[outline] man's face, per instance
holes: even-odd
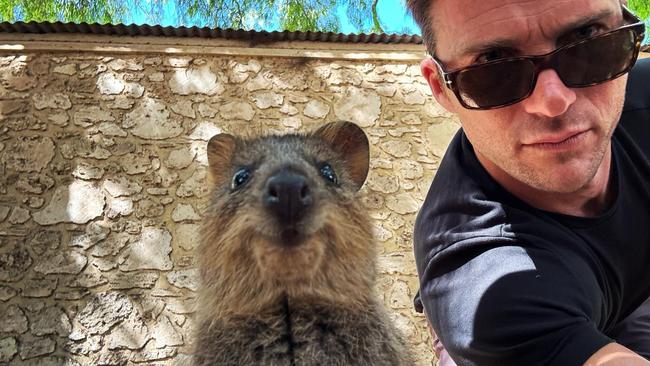
[[[440,83],[437,70],[431,60],[424,60],[422,68],[436,98],[445,108],[458,115],[480,161],[497,180],[510,180],[542,191],[564,193],[574,192],[588,185],[598,170],[609,163],[610,139],[621,112],[626,81],[625,77],[587,88],[568,89],[553,70],[545,70],[540,73],[533,94],[525,100],[511,106],[485,111],[464,109],[453,93]],[[436,38],[436,56],[448,70],[504,57],[545,54],[565,44],[618,27],[623,23],[620,2],[616,0],[565,0],[543,1],[515,0],[436,0],[430,9]]]

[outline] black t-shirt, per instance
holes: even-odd
[[[441,341],[454,360],[461,366],[581,365],[596,351],[612,341],[608,335],[616,325],[650,296],[650,59],[637,62],[629,78],[624,111],[612,139],[613,160],[612,179],[618,193],[616,200],[606,212],[595,218],[574,217],[535,209],[510,194],[491,178],[478,161],[462,129],[454,138],[443,160],[415,224],[415,254],[421,287],[420,295],[428,317]]]

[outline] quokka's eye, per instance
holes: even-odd
[[[320,166],[319,170],[322,177],[326,180],[331,183],[336,184],[338,183],[337,177],[335,172],[331,165],[327,163],[321,163]]]
[[[237,189],[247,182],[250,178],[252,174],[250,168],[246,167],[241,167],[243,168],[238,169],[234,175],[231,184],[231,189]]]

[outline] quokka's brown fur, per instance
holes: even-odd
[[[197,312],[197,332],[194,355],[194,365],[345,366],[413,365],[406,346],[374,292],[376,251],[369,220],[356,196],[368,173],[368,141],[361,129],[351,122],[329,123],[309,135],[294,134],[247,139],[222,134],[212,138],[207,147],[213,189],[210,204],[206,211],[198,254],[201,282]],[[289,232],[264,204],[270,178],[285,170],[302,176],[308,186],[311,205],[297,219]],[[329,164],[337,176],[334,182],[323,174],[323,164]],[[243,183],[237,180],[242,169],[247,169],[250,177]]]

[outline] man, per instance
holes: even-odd
[[[408,6],[421,27],[425,44],[433,57],[422,61],[421,69],[438,103],[459,116],[462,128],[450,144],[415,224],[415,252],[420,281],[420,296],[428,319],[446,351],[438,353],[443,365],[568,365],[650,365],[650,222],[650,62],[639,61],[628,78],[627,74],[635,61],[645,27],[617,0],[566,0],[544,1],[514,0],[408,0]]]

